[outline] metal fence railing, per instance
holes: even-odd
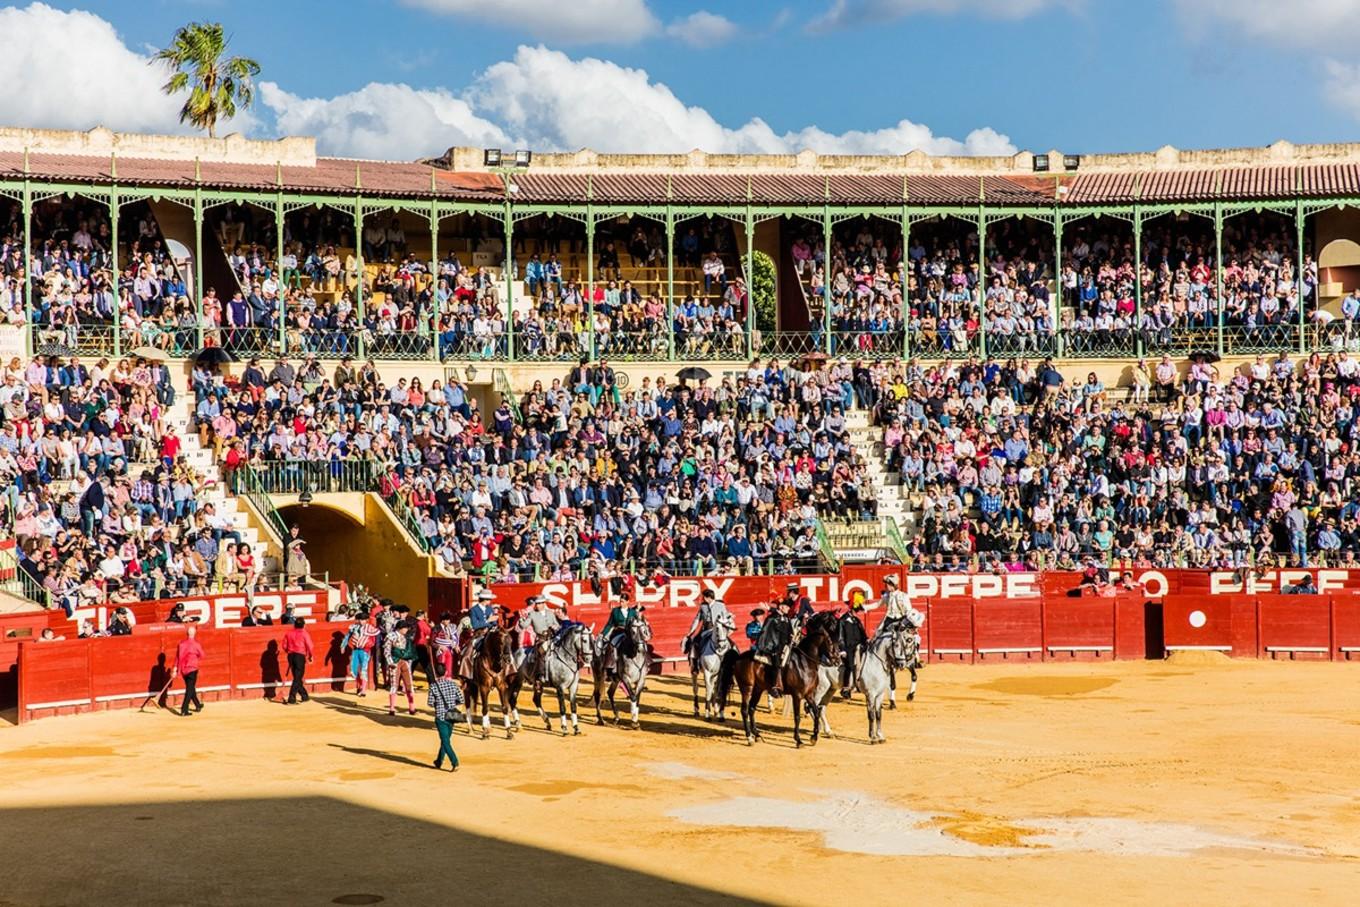
[[[420,548],[426,554],[431,553],[434,549],[431,539],[426,536],[422,527],[420,518],[417,513],[400,494],[394,494],[383,498],[409,536]]]
[[[372,489],[376,480],[375,462],[370,460],[267,460],[235,472],[249,472],[261,491],[266,494],[280,494],[299,495],[305,492],[319,493],[364,492]],[[241,479],[234,474],[233,480],[239,490]]]
[[[281,548],[288,538],[288,528],[275,506],[257,472],[252,469],[237,470],[233,474],[235,493],[246,498],[254,507],[275,534]]]
[[[816,522],[816,536],[821,557],[829,572],[838,572],[840,568],[840,562],[832,545],[825,526],[819,517]]]

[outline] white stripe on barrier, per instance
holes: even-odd
[[[79,699],[29,704],[25,707],[29,710],[48,709],[92,704],[91,700],[87,698],[85,699]]]
[[[1328,652],[1328,648],[1324,646],[1266,646],[1266,652],[1299,652],[1322,653]]]
[[[151,697],[157,695],[156,691],[146,691],[127,694],[108,695],[95,697],[95,702],[109,702]]]
[[[1345,653],[1360,652],[1360,647],[1355,647],[1341,646],[1340,651]]]
[[[973,654],[973,649],[944,649],[938,648],[931,651],[935,654]]]
[[[1190,646],[1166,646],[1166,651],[1219,651],[1230,652],[1233,648],[1229,646],[1188,645]]]
[[[976,650],[978,654],[995,654],[1018,653],[1032,653],[1041,651],[1041,647],[1019,647],[1017,648],[980,648]],[[936,650],[940,652],[946,650]]]
[[[1096,652],[1113,652],[1113,646],[1080,646],[1058,645],[1048,645],[1049,651],[1068,651],[1075,652],[1079,651]]]
[[[215,685],[213,686],[202,686],[196,687],[196,692],[200,693],[205,692],[227,691],[233,688],[229,685]],[[167,696],[183,696],[185,692],[184,688],[169,690]]]

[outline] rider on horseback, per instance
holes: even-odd
[[[772,695],[778,698],[783,696],[782,669],[787,660],[793,635],[793,625],[789,613],[792,602],[787,597],[775,603],[774,608],[766,620],[757,642],[755,660],[767,666],[771,682],[767,684]]]
[[[787,615],[804,627],[807,623],[816,613],[809,597],[803,594],[799,582],[788,583],[786,590],[786,595],[782,602],[788,606]]]
[[[713,590],[708,589],[703,592],[700,605],[682,644],[682,651],[689,656],[691,662],[697,661],[703,650],[702,640],[706,633],[714,646],[718,643],[719,628],[730,632],[735,629],[735,621],[723,601],[717,599]]]
[[[464,647],[460,665],[460,676],[471,677],[473,659],[480,648],[487,632],[499,622],[499,607],[495,602],[495,594],[488,589],[483,589],[477,593],[476,602],[468,611],[468,621],[472,636],[472,644]]]
[[[602,632],[602,637],[605,638],[602,669],[606,672],[614,670],[617,657],[617,650],[624,640],[629,627],[639,614],[639,608],[630,600],[626,599],[612,608],[607,622]]]
[[[546,599],[541,596],[533,596],[528,600],[527,623],[533,637],[533,655],[536,660],[537,676],[540,683],[546,683],[548,679],[547,654],[555,633],[560,629],[561,625],[556,615],[546,607]]]
[[[882,581],[882,594],[880,603],[884,609],[884,618],[875,636],[890,632],[896,627],[907,620],[908,611],[912,610],[910,601],[906,594],[898,590],[899,580],[894,574],[887,574]]]

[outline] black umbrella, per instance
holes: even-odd
[[[1198,350],[1192,352],[1189,357],[1191,361],[1213,363],[1220,362],[1220,357],[1216,352],[1209,350]]]
[[[694,381],[701,381],[706,380],[712,377],[710,372],[706,368],[695,366],[691,366],[680,370],[677,374],[679,379],[683,381],[689,380]]]
[[[231,354],[221,347],[211,346],[200,350],[194,355],[194,359],[200,363],[213,364],[219,365],[234,362],[235,358]]]
[[[37,355],[47,356],[66,357],[72,356],[74,351],[64,343],[56,342],[48,342],[40,345],[36,351]]]

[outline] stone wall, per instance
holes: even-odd
[[[289,137],[277,140],[256,140],[233,134],[219,138],[119,133],[99,126],[86,132],[9,127],[0,127],[0,152],[21,153],[26,149],[32,153],[108,157],[115,154],[125,158],[173,160],[196,160],[221,163],[259,164],[312,167],[316,164],[315,138],[309,137]]]
[[[573,152],[534,153],[531,170],[564,172],[695,173],[726,172],[755,173],[932,173],[946,175],[1032,175],[1034,156],[1049,156],[1049,176],[1063,173],[1063,151],[1021,152],[1008,156],[932,156],[916,150],[902,155],[823,155],[807,150],[794,154],[715,154],[697,150],[682,154],[608,154],[586,149]],[[1180,150],[1168,145],[1151,152],[1081,155],[1080,172],[1113,172],[1360,162],[1360,144],[1317,144],[1301,145],[1280,141],[1262,148]],[[451,147],[445,158],[454,171],[484,171],[482,148]]]

